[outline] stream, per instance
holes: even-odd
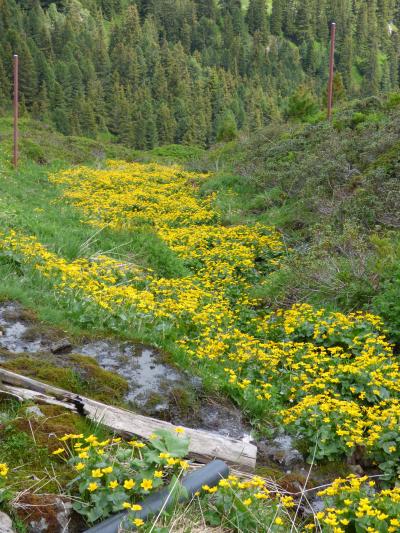
[[[61,332],[47,328],[38,323],[15,302],[0,303],[0,363],[8,360],[14,356],[23,354],[47,359],[51,363],[65,367],[67,361],[66,354],[78,354],[92,357],[104,369],[120,375],[128,382],[128,392],[123,400],[130,406],[145,415],[169,421],[176,424],[214,432],[224,436],[239,439],[250,439],[250,429],[243,420],[240,410],[228,401],[208,398],[204,390],[200,379],[180,371],[165,361],[161,353],[153,348],[139,344],[118,341],[111,339],[84,339],[77,343],[66,337]],[[79,367],[73,369],[79,372]]]
[[[151,347],[131,342],[122,342],[112,339],[81,339],[78,343],[68,338],[63,332],[37,322],[31,314],[14,302],[0,303],[0,364],[22,355],[49,361],[54,365],[69,368],[69,364],[77,373],[81,369],[67,357],[74,354],[93,358],[99,366],[124,378],[128,386],[124,400],[132,409],[145,415],[193,428],[205,430],[236,439],[252,440],[250,427],[246,423],[240,410],[228,400],[210,397],[204,390],[201,379],[179,370],[168,362],[161,352]],[[300,492],[308,476],[308,487],[318,486],[334,479],[347,465],[333,465],[328,469],[321,467],[314,467],[309,477],[309,467],[293,438],[279,430],[274,438],[257,441],[258,450],[257,471],[260,475],[275,478],[281,487],[292,492]],[[313,509],[317,510],[320,503],[319,498],[311,498]]]

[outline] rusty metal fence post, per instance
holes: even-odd
[[[328,120],[331,120],[332,116],[333,96],[334,67],[335,42],[336,36],[336,24],[334,21],[331,26],[331,34],[330,57],[329,72],[328,95]]]
[[[19,58],[17,54],[14,54],[13,59],[14,85],[14,98],[13,102],[14,108],[14,135],[13,158],[13,164],[16,169],[18,165],[19,153],[18,145],[19,131],[18,127],[19,111]]]

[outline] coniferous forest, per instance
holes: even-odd
[[[74,533],[136,531],[143,533],[400,533],[400,0],[0,0],[0,533]],[[336,22],[335,68],[332,74],[330,30]],[[15,53],[19,58],[19,114],[14,81]]]
[[[297,116],[299,105],[318,108],[324,104],[329,46],[329,26],[333,20],[338,24],[335,85],[337,98],[359,97],[395,90],[399,81],[399,37],[400,5],[394,0],[248,0],[138,0],[0,0],[0,106],[7,108],[11,96],[12,54],[20,55],[22,108],[34,118],[52,123],[63,134],[92,136],[109,135],[117,141],[139,149],[174,143],[195,144],[206,147],[217,141],[233,138],[238,130],[251,131],[281,116]]]

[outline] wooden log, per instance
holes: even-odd
[[[76,407],[70,403],[63,402],[52,397],[39,392],[26,389],[3,384],[0,388],[0,392],[4,392],[8,393],[20,401],[32,401],[36,403],[43,404],[55,405],[72,411],[77,412]]]
[[[114,407],[64,390],[0,368],[0,381],[6,386],[12,386],[15,393],[15,387],[38,393],[38,400],[44,400],[46,396],[54,398],[63,404],[73,406],[76,411],[124,436],[137,436],[147,439],[158,429],[165,429],[173,431],[177,428],[173,424],[148,417],[123,409]],[[202,463],[216,458],[221,459],[238,468],[247,471],[253,471],[256,465],[257,447],[249,442],[224,437],[206,431],[188,428],[184,428],[186,435],[190,438],[189,455]]]

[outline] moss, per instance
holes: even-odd
[[[100,427],[95,431],[91,421],[60,406],[52,405],[41,405],[40,409],[44,416],[39,418],[26,416],[26,407],[25,405],[20,408],[20,413],[24,413],[25,415],[17,418],[14,425],[19,430],[24,432],[29,435],[34,435],[36,445],[40,447],[45,447],[52,452],[59,447],[58,439],[64,435],[69,433],[78,434],[82,433],[87,434],[95,433],[105,437],[107,433]]]
[[[278,480],[282,478],[283,474],[282,470],[281,470],[267,466],[261,465],[262,466],[257,466],[256,469],[255,474],[268,479]]]
[[[67,356],[52,356],[48,354],[40,354],[29,356],[19,356],[10,358],[8,353],[8,360],[1,364],[4,368],[64,389],[79,394],[114,405],[120,405],[124,403],[123,399],[128,390],[128,384],[126,380],[118,375],[101,368],[93,358],[74,354]]]
[[[25,375],[25,376],[34,378],[49,384],[63,388],[76,393],[82,393],[82,384],[78,375],[73,369],[56,366],[42,357],[26,356],[19,356],[15,358],[2,363],[3,367],[11,371]]]
[[[170,395],[174,402],[177,408],[182,415],[188,415],[191,411],[195,410],[198,400],[195,396],[193,390],[189,388],[185,388],[182,386],[176,386],[171,390]]]
[[[155,408],[158,404],[162,404],[165,400],[165,396],[159,393],[155,392],[149,394],[146,402],[144,408],[145,406],[145,411],[150,411]]]
[[[75,354],[71,354],[69,358],[71,362],[77,365],[76,370],[83,381],[83,387],[86,394],[94,398],[107,403],[119,404],[123,403],[123,399],[128,391],[128,384],[126,380],[120,376],[112,372],[102,369],[93,358]]]
[[[320,464],[315,469],[314,474],[314,478],[318,479],[325,483],[330,483],[335,479],[341,477],[345,478],[352,472],[348,465],[343,461],[334,461]]]

